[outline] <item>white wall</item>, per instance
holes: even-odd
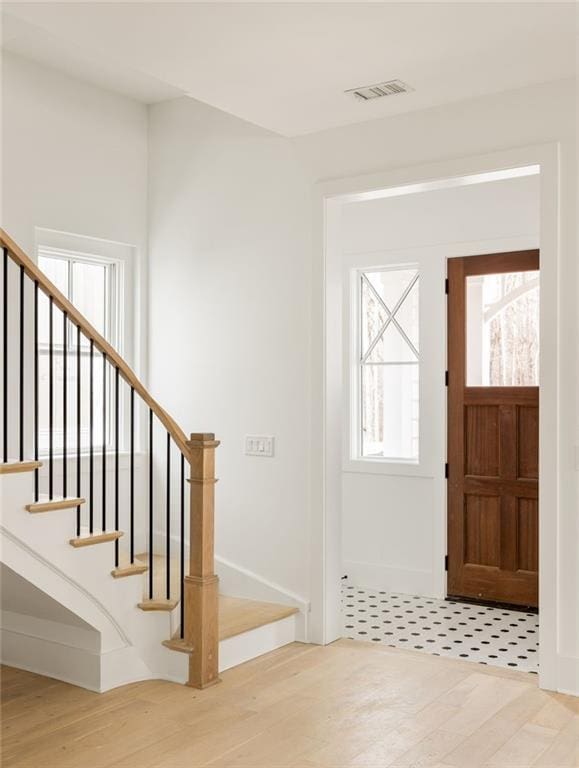
[[[135,285],[139,287],[135,297],[135,316],[140,323],[147,324],[143,299],[146,294],[147,198],[147,107],[142,104],[79,81],[15,55],[4,52],[2,56],[1,91],[2,166],[1,225],[30,256],[35,257],[36,237],[35,228],[39,227],[129,244],[136,247]],[[139,341],[132,364],[144,370],[146,342],[142,334],[137,334]]]
[[[80,628],[98,634],[91,626],[78,616],[62,605],[4,564],[0,562],[0,609],[4,612],[18,613],[19,614],[53,622],[63,625]]]
[[[420,466],[366,464],[348,461],[345,447],[342,480],[342,543],[343,568],[351,584],[444,598],[443,562],[446,533],[444,466],[446,458],[446,437],[444,372],[446,365],[446,307],[444,289],[447,257],[539,246],[539,176],[522,178],[362,202],[345,203],[341,210],[340,249],[328,253],[345,282],[353,268],[418,262],[420,266]],[[348,354],[348,320],[342,326],[328,328],[328,333],[336,334],[345,359]],[[347,383],[347,360],[343,360],[341,381],[345,415],[350,394]],[[344,415],[343,440],[347,443],[348,425]],[[350,308],[343,306],[344,317]]]
[[[2,209],[3,226],[29,254],[34,249],[34,230],[37,226],[144,246],[146,241],[147,139],[147,106],[71,78],[12,54],[4,53],[2,59],[3,204]]]
[[[20,57],[3,52],[1,80],[2,175],[1,226],[34,259],[38,242],[65,247],[91,250],[95,241],[56,236],[39,230],[52,230],[134,246],[117,250],[126,251],[125,269],[131,295],[124,301],[125,357],[142,377],[146,372],[146,321],[147,173],[147,109],[144,105],[64,75]],[[26,279],[26,369],[32,369],[32,282]],[[17,269],[10,267],[10,325],[11,339],[17,327]],[[9,412],[11,459],[17,455],[17,407]],[[17,365],[15,361],[9,368],[10,403],[17,403]],[[121,473],[121,496],[124,512],[128,507],[127,471]],[[32,450],[31,412],[27,412],[25,424],[29,457]],[[144,482],[140,462],[136,476],[137,496]],[[56,459],[56,487],[60,490],[61,461]],[[28,403],[31,397],[32,376],[27,376]],[[69,478],[74,478],[75,462],[69,462]],[[83,476],[82,493],[88,488]],[[16,344],[8,348],[16,355]],[[46,489],[41,478],[41,492]],[[69,492],[76,486],[71,482]]]
[[[213,431],[223,443],[217,452],[216,549],[218,555],[299,596],[309,592],[309,396],[308,387],[311,230],[309,192],[289,141],[186,97],[154,106],[150,109],[150,348],[152,392],[188,431]],[[242,454],[245,434],[275,435],[275,458],[252,458]]]

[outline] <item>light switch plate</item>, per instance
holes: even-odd
[[[251,435],[245,436],[245,455],[251,456],[270,457],[274,456],[274,436]]]

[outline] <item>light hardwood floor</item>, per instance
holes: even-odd
[[[538,690],[535,676],[341,639],[327,648],[295,643],[223,674],[221,684],[202,692],[163,681],[147,681],[98,695],[66,684],[10,668],[2,669],[2,765],[6,768],[187,768],[212,765],[216,768],[291,768],[418,768],[424,766],[463,768],[570,768],[579,762],[579,699]]]

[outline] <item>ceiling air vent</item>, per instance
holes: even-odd
[[[400,80],[392,80],[382,83],[348,90],[344,93],[352,94],[357,98],[363,101],[410,92],[414,89]]]

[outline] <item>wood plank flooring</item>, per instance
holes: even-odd
[[[539,690],[535,676],[342,639],[327,648],[296,643],[224,673],[221,684],[202,692],[164,681],[147,681],[98,695],[57,681],[6,667],[2,669],[2,765],[6,768],[194,768],[202,765],[217,768],[410,768],[573,768],[579,764],[579,699]]]

